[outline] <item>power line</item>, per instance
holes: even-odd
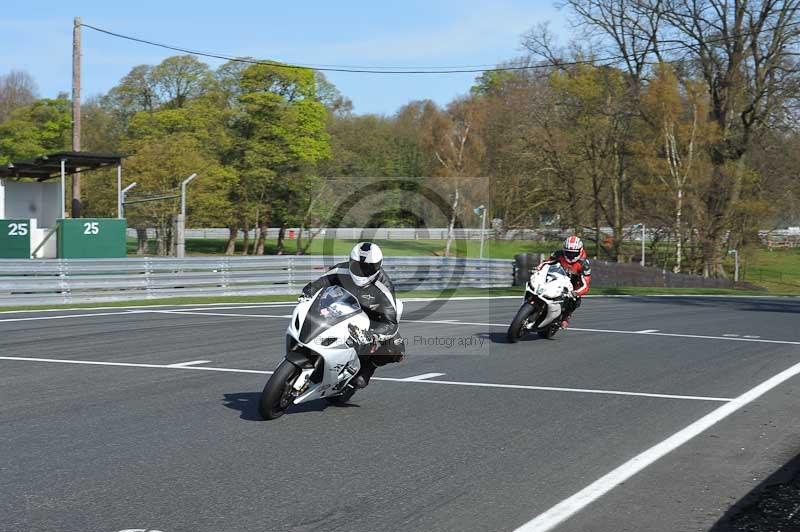
[[[488,71],[516,71],[537,68],[545,68],[549,65],[527,65],[485,68],[480,68],[476,65],[465,68],[434,70],[441,67],[420,67],[416,70],[410,69],[385,69],[390,67],[363,67],[352,68],[341,66],[321,66],[317,67],[304,64],[291,64],[268,61],[217,53],[206,52],[157,42],[118,33],[100,28],[87,24],[83,24],[84,27],[115,37],[193,55],[243,63],[267,65],[280,68],[295,69],[317,70],[327,72],[365,73],[374,74],[444,74],[467,73],[480,73]],[[563,65],[596,63],[594,59],[559,63]]]
[[[118,38],[193,55],[241,63],[267,65],[278,68],[313,70],[325,72],[360,73],[371,74],[446,74],[518,71],[551,68],[551,64],[534,64],[502,66],[492,66],[492,68],[480,68],[488,65],[471,65],[464,67],[438,67],[434,66],[422,67],[355,67],[340,65],[326,65],[292,64],[269,61],[218,53],[207,52],[158,42],[115,32],[87,24],[81,24],[81,26]],[[580,60],[558,61],[557,66],[566,66],[591,65],[609,66],[632,57],[624,55],[613,55],[608,57]],[[705,44],[716,44],[759,32],[772,31],[800,25],[800,21],[783,23],[770,28],[755,29],[737,34],[706,40]],[[694,46],[686,43],[681,43],[676,46],[658,49],[658,53],[663,53],[694,48]],[[633,57],[653,54],[657,50],[649,50],[638,54],[632,53]]]

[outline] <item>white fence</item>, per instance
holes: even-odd
[[[162,258],[109,259],[11,260],[0,260],[0,307],[45,304],[66,304],[156,299],[173,297],[284,294],[297,294],[307,282],[317,278],[342,257],[302,256],[264,256],[260,257],[204,257],[180,259]],[[513,261],[492,259],[460,259],[432,257],[392,257],[384,260],[384,267],[398,290],[437,290],[462,287],[486,288],[511,286],[513,281]]]

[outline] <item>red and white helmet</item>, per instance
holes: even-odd
[[[582,240],[578,237],[573,235],[564,240],[563,251],[564,258],[571,264],[586,257]]]

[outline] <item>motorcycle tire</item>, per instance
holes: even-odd
[[[293,364],[284,360],[278,367],[267,382],[262,393],[259,405],[259,412],[263,419],[268,420],[273,420],[283,415],[288,407],[291,403],[291,387],[300,370]]]
[[[507,332],[507,339],[509,343],[515,343],[523,337],[526,331],[524,327],[525,323],[534,310],[534,306],[526,302],[519,310],[511,323]]]

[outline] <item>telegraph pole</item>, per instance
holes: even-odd
[[[72,151],[77,152],[81,151],[81,108],[80,104],[81,84],[81,17],[74,18],[73,37],[72,72]],[[81,188],[80,175],[77,173],[72,175],[72,218],[78,218],[81,216]]]

